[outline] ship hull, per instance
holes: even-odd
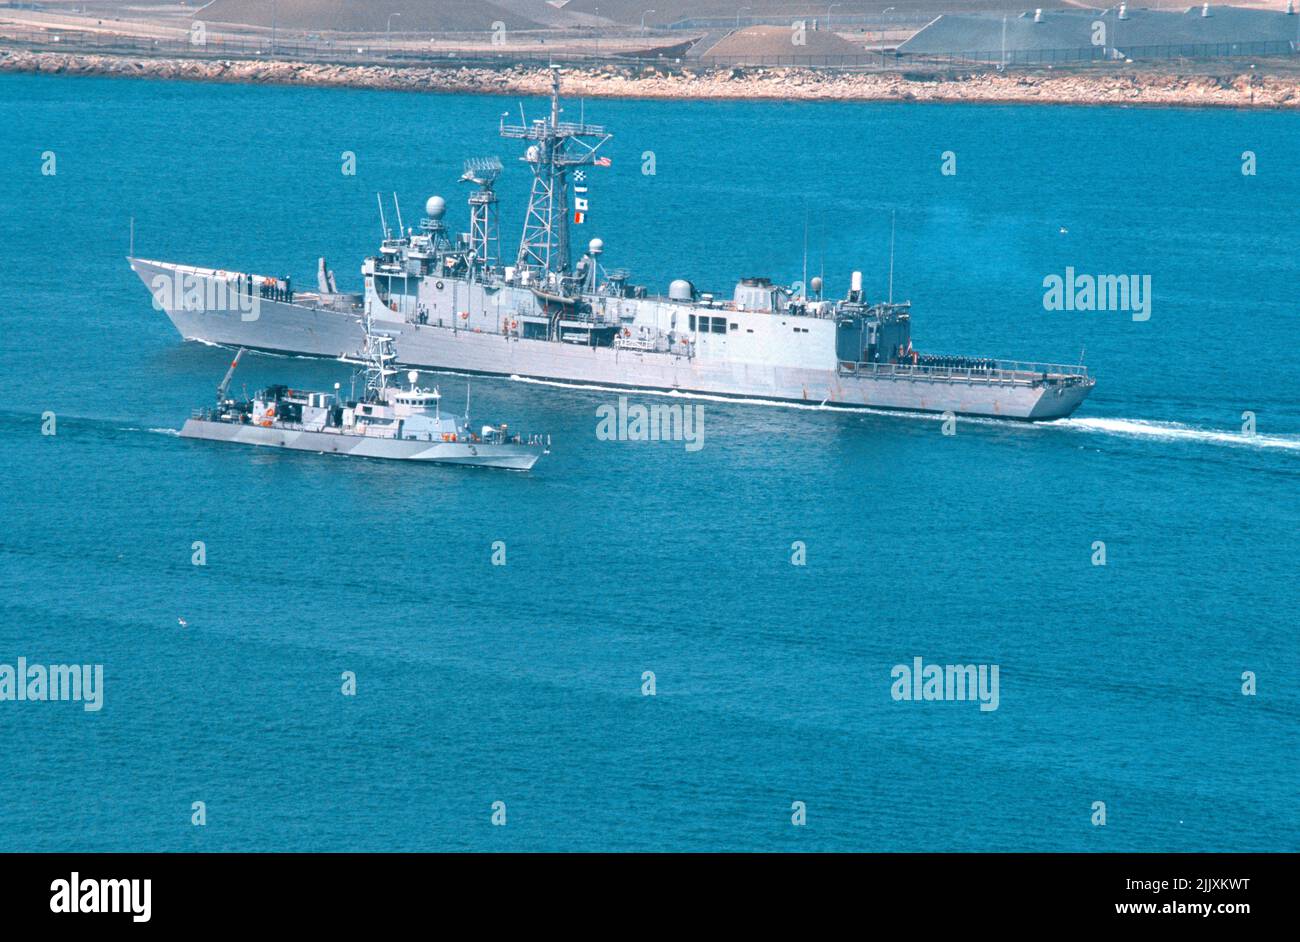
[[[180,432],[180,437],[327,454],[518,470],[530,470],[540,455],[540,449],[523,445],[457,442],[424,442],[349,435],[191,419],[186,421]]]
[[[496,333],[382,320],[377,327],[392,337],[401,366],[525,378],[569,384],[791,402],[1040,421],[1069,416],[1089,394],[1092,384],[1069,385],[1029,382],[997,383],[974,377],[967,381],[935,379],[904,373],[883,376],[845,374],[834,368],[795,367],[528,339]],[[261,298],[255,318],[238,310],[189,309],[164,305],[167,315],[184,338],[234,347],[335,358],[356,357],[360,344],[359,314]],[[156,275],[166,276],[171,266],[132,258],[131,265],[148,287]]]

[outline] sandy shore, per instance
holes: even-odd
[[[1200,65],[1182,75],[1166,64],[1149,70],[1103,68],[1069,71],[937,73],[933,75],[829,72],[795,68],[735,68],[708,72],[654,71],[636,72],[614,64],[592,69],[564,69],[565,94],[584,97],[1034,103],[1300,109],[1300,73],[1252,71],[1248,60]],[[549,79],[546,70],[522,66],[502,69],[362,66],[276,61],[157,59],[0,49],[0,71],[24,73],[115,76],[239,83],[260,83],[455,93],[539,95],[547,93]]]

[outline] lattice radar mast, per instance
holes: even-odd
[[[498,199],[494,186],[503,169],[500,157],[466,159],[461,181],[475,184],[479,188],[467,197],[470,208],[470,248],[476,260],[486,269],[495,269],[499,263],[499,230]]]
[[[531,141],[522,159],[532,168],[534,177],[516,264],[521,271],[536,272],[543,276],[568,276],[572,271],[569,226],[569,172],[572,168],[594,165],[597,150],[612,137],[603,126],[561,121],[559,67],[552,66],[550,117],[516,125],[507,124],[503,114],[500,125],[500,135],[505,138]]]

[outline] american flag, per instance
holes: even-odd
[[[612,160],[608,157],[596,157],[593,162],[595,166],[606,167],[611,166]]]

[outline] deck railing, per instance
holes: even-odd
[[[1069,365],[1050,363],[985,359],[980,362],[984,365],[950,365],[895,363],[883,363],[839,361],[838,372],[842,375],[874,376],[889,379],[924,379],[939,382],[983,383],[993,385],[1038,385],[1048,383],[1056,385],[1084,385],[1092,382],[1087,367],[1080,364]]]

